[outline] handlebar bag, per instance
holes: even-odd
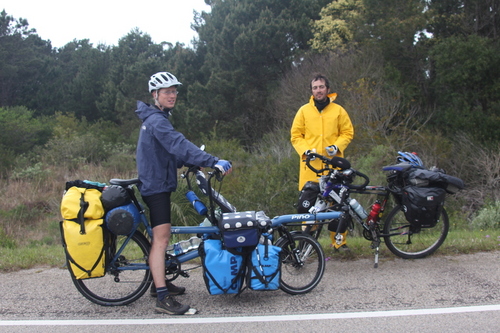
[[[417,228],[432,228],[437,224],[444,204],[446,193],[445,189],[437,187],[427,187],[407,186],[403,188],[402,199],[402,205],[407,221],[411,223],[411,225]]]
[[[320,191],[320,187],[318,182],[308,181],[304,185],[300,193],[297,205],[297,213],[301,214],[308,213],[310,208],[316,203],[316,200]]]
[[[219,223],[219,229],[220,229],[224,245],[227,248],[231,248],[252,247],[252,249],[257,245],[260,235],[260,228],[255,211],[244,211],[246,212],[227,213],[223,213]]]
[[[258,244],[252,253],[248,262],[247,279],[247,286],[252,290],[278,290],[280,283],[281,262],[280,257],[281,248],[270,244],[266,240],[265,244]]]
[[[203,276],[206,287],[208,291],[211,295],[226,294],[236,294],[240,292],[242,288],[245,275],[246,267],[244,264],[244,257],[230,252],[223,248],[221,240],[217,239],[205,239],[200,245],[198,249],[201,258],[203,270]]]
[[[105,276],[106,252],[106,232],[103,219],[104,211],[100,198],[102,193],[96,189],[81,188],[73,186],[67,190],[63,197],[61,204],[61,212],[64,220],[60,222],[60,229],[62,240],[62,244],[66,254],[67,266],[74,279],[83,279]]]

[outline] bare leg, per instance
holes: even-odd
[[[166,287],[165,276],[165,252],[169,242],[171,233],[171,227],[170,223],[159,225],[153,228],[153,237],[151,250],[150,254],[149,263],[154,283],[157,288]]]

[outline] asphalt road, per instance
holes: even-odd
[[[10,273],[0,273],[0,332],[66,332],[70,329],[76,329],[80,332],[122,332],[135,331],[162,332],[167,330],[175,332],[257,332],[329,332],[333,331],[350,332],[500,332],[500,251],[452,256],[437,255],[418,260],[405,260],[391,256],[380,258],[379,268],[375,269],[371,260],[343,261],[335,257],[328,261],[325,275],[318,287],[308,294],[292,296],[281,291],[261,292],[246,290],[238,298],[231,295],[210,296],[206,290],[201,275],[201,268],[192,271],[189,279],[179,278],[175,284],[187,287],[188,291],[185,295],[177,297],[179,301],[189,304],[198,310],[198,314],[190,316],[170,316],[155,313],[153,309],[154,300],[147,294],[131,305],[120,307],[104,307],[89,302],[78,293],[65,269],[43,267]]]

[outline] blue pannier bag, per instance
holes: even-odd
[[[247,286],[252,290],[277,290],[279,286],[281,267],[280,252],[282,248],[269,244],[266,240],[265,244],[258,244],[254,251],[252,252],[248,263],[247,280]]]
[[[137,226],[141,221],[141,216],[137,208],[134,203],[130,202],[129,204],[121,206],[114,208],[107,212],[105,217],[106,225],[107,229],[111,231],[114,235],[129,235]]]
[[[242,289],[246,268],[244,264],[244,257],[230,252],[223,248],[221,240],[215,239],[204,239],[198,250],[202,260],[203,272],[203,277],[208,291],[211,295],[228,294],[238,294]]]

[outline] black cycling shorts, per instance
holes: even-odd
[[[144,196],[142,197],[144,201],[147,205],[149,209],[150,215],[150,219],[151,227],[153,228],[156,226],[168,223],[171,223],[171,192],[166,192],[162,193],[156,194],[149,196]]]

